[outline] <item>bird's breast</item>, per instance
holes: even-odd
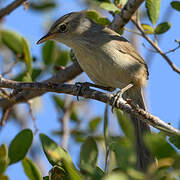
[[[129,70],[131,66],[132,68],[135,62],[128,54],[124,54],[120,52],[115,48],[109,44],[103,46],[97,47],[98,46],[86,48],[88,47],[76,48],[74,49],[75,53],[75,54],[82,69],[85,71],[92,81],[99,85],[111,87],[116,88],[122,88],[126,86],[130,83],[132,82],[133,76],[133,71]]]

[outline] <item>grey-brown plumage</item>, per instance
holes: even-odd
[[[114,31],[106,27],[100,25],[96,23],[90,19],[86,16],[86,11],[82,11],[68,14],[62,17],[55,22],[52,26],[48,34],[44,37],[39,40],[38,43],[44,42],[48,39],[53,39],[65,44],[73,49],[74,52],[81,67],[87,74],[95,84],[115,88],[119,88],[121,89],[125,87],[130,83],[135,85],[124,94],[133,100],[137,104],[142,108],[145,109],[145,106],[142,94],[142,87],[146,85],[146,82],[148,78],[148,71],[146,63],[129,42],[124,38]],[[137,163],[138,169],[145,170],[150,160],[150,154],[143,142],[143,134],[150,131],[149,125],[139,120],[135,117],[130,117],[135,127],[136,136],[137,140]]]

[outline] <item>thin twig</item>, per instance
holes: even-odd
[[[158,53],[158,52],[150,48],[146,47],[146,46],[143,42],[142,44],[144,48],[145,48],[149,51],[153,53]]]
[[[10,73],[16,64],[18,63],[19,59],[17,57],[11,66],[10,66],[8,70],[2,73],[2,76],[4,76]]]
[[[166,52],[164,53],[167,54],[173,52],[177,51],[176,50],[180,48],[180,41],[176,40],[174,41],[179,44],[178,45],[178,46],[174,48],[169,50]]]
[[[68,140],[70,135],[70,131],[68,123],[69,123],[71,113],[73,101],[72,103],[72,97],[68,95],[66,95],[64,107],[65,109],[64,116],[60,119],[62,124],[62,135],[61,146],[65,149],[67,149],[68,145]]]
[[[59,71],[54,75],[50,78],[42,82],[47,82],[62,83],[66,82],[74,78],[82,72],[82,70],[78,63],[76,61],[71,65],[69,66],[64,69],[62,69]],[[4,98],[0,99],[0,107],[4,109],[5,108],[11,107],[18,103],[27,102],[29,100],[38,96],[42,96],[41,95],[46,92],[38,91],[34,91],[24,90],[20,92],[19,91],[18,89],[18,93],[14,96],[13,97],[14,101],[7,99],[9,98]]]
[[[132,30],[128,28],[123,27],[125,28],[123,29],[129,32],[131,32],[137,35],[142,36],[142,34],[135,31],[136,30]]]
[[[173,70],[179,74],[180,74],[180,69],[170,60],[168,56],[165,56],[167,55],[163,52],[162,51],[158,46],[159,45],[155,44],[148,36],[147,37],[140,25],[137,23],[132,19],[131,20],[133,23],[141,33],[143,37],[147,40],[158,53],[163,57]]]
[[[127,5],[123,7],[119,15],[115,17],[110,27],[116,31],[117,31],[123,27],[129,20],[130,18],[138,8],[144,0],[129,0],[127,3]],[[63,70],[50,78],[51,79],[46,80],[47,83],[49,81],[59,83],[63,83],[70,80],[74,78],[78,75],[84,71],[82,70],[77,62],[74,62],[72,66],[67,67]],[[4,108],[11,107],[16,104],[19,103],[23,102],[27,102],[28,100],[41,95],[43,94],[43,92],[35,91],[25,91],[25,90],[21,92],[13,99],[15,99],[14,101],[10,101],[7,99],[6,98],[0,99],[0,107]],[[2,9],[0,12],[1,12],[0,14],[2,14]],[[130,9],[133,8],[133,10]],[[128,17],[127,15],[128,13]]]
[[[32,119],[33,124],[35,131],[34,130],[34,134],[35,136],[38,131],[37,124],[36,123],[36,119],[33,113],[32,102],[33,101],[28,101],[28,103],[27,103],[29,106],[29,112]]]
[[[81,96],[85,98],[94,99],[112,105],[114,101],[114,95],[112,94],[105,93],[88,88],[83,88],[79,93],[79,87],[75,85],[66,84],[48,83],[41,83],[37,82],[33,83],[27,83],[14,81],[5,79],[1,77],[0,78],[0,87],[6,88],[19,89],[23,89],[36,91],[45,92],[52,92],[70,94],[76,96],[77,96],[78,92],[80,97]],[[133,116],[135,116],[139,119],[145,122],[162,131],[164,131],[170,134],[176,135],[180,135],[180,131],[179,130],[174,128],[157,117],[147,112],[140,108],[136,105],[132,107],[132,106],[128,104],[125,100],[121,99],[120,99],[116,105],[116,108],[120,109],[125,112]]]
[[[117,32],[119,32],[124,25],[127,24],[127,23],[131,18],[135,12],[144,1],[145,0],[128,0],[128,1],[125,5],[120,12],[120,13],[115,15],[112,23],[109,27]]]
[[[3,7],[0,11],[0,19],[1,19],[5,16],[9,14],[15,9],[27,0],[16,0],[14,1],[8,5],[4,8]]]
[[[0,95],[1,97],[6,98],[8,99],[10,96],[10,95],[6,89],[0,88],[0,92],[1,90]]]
[[[8,109],[4,109],[2,115],[1,121],[0,122],[0,126],[4,126],[7,119],[8,119],[11,109],[12,108],[6,108]]]

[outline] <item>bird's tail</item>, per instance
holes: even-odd
[[[147,168],[149,163],[152,162],[152,157],[149,151],[145,145],[144,142],[143,138],[144,134],[149,132],[150,134],[150,126],[146,123],[140,120],[136,117],[134,116],[132,116],[130,117],[134,125],[135,130],[136,142],[137,161],[137,169],[145,171]],[[139,107],[145,110],[146,110],[146,106],[145,105],[143,96],[141,87],[133,87],[127,91],[127,97],[131,99],[134,103],[139,105]]]

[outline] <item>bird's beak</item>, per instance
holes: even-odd
[[[43,37],[38,41],[37,42],[36,44],[40,44],[46,41],[54,38],[55,34],[56,33],[49,33]]]

